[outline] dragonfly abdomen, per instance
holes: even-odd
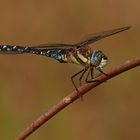
[[[68,61],[66,53],[66,50],[60,50],[56,49],[58,50],[48,49],[43,49],[33,48],[29,48],[31,49],[30,52],[31,53],[39,55],[41,55],[53,58],[57,60],[62,63],[66,63]]]
[[[58,50],[48,49],[42,49],[34,47],[26,47],[20,46],[4,45],[0,45],[0,53],[5,54],[16,54],[29,53],[39,55],[50,57],[55,59],[61,62],[65,63],[67,62],[67,58],[66,51],[64,50],[60,50],[56,49]]]
[[[0,53],[9,54],[15,54],[26,53],[28,51],[28,47],[15,46],[7,45],[0,45]]]

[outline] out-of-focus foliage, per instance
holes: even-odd
[[[25,45],[30,46],[45,43],[75,43],[85,36],[92,33],[129,25],[133,26],[130,30],[105,39],[94,44],[93,43],[93,48],[101,49],[109,58],[109,63],[105,69],[106,71],[112,67],[128,59],[136,57],[140,55],[140,7],[139,9],[140,1],[136,0],[131,1],[125,0],[119,0],[115,1],[107,0],[75,0],[37,0],[23,1],[13,0],[9,1],[1,0],[0,3],[1,7],[0,18],[0,40],[2,44],[8,44]],[[139,110],[140,102],[140,72],[140,68],[137,68],[124,73],[117,77],[105,83],[93,90],[84,97],[84,103],[79,100],[54,117],[29,138],[31,140],[39,140],[48,139],[53,140],[57,139],[66,140],[78,140],[76,139],[85,140],[85,139],[92,140],[129,140],[140,139],[140,108]],[[65,64],[61,64],[49,58],[32,55],[0,55],[0,107],[1,111],[0,116],[0,139],[7,140],[14,139],[16,135],[28,125],[37,117],[48,109],[60,99],[71,92],[74,88],[71,83],[70,78],[74,73],[81,69],[80,67],[73,65]]]

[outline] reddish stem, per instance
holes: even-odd
[[[17,136],[16,140],[23,140],[33,133],[36,130],[46,122],[54,116],[55,116],[55,114],[59,112],[67,106],[74,101],[79,98],[79,94],[82,95],[83,95],[89,91],[90,90],[101,84],[102,83],[96,82],[91,83],[85,84],[79,88],[79,92],[80,92],[78,95],[76,91],[74,91],[67,96],[61,100],[56,104],[50,108],[47,112],[38,117],[33,123],[24,130]],[[105,81],[110,79],[121,73],[133,68],[140,65],[140,57],[134,59],[126,61],[126,62],[117,66],[113,68],[109,71],[107,72],[108,76],[107,76],[103,74],[96,78],[99,81],[105,82]]]

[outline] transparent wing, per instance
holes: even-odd
[[[119,28],[115,29],[102,32],[94,34],[91,35],[85,38],[78,43],[74,44],[66,44],[58,43],[54,44],[56,43],[52,44],[43,44],[35,46],[31,46],[31,48],[41,49],[46,50],[70,50],[74,48],[79,48],[87,46],[87,45],[95,42],[106,37],[116,34],[123,31],[127,30],[131,28],[130,26],[126,26],[128,27]]]
[[[89,44],[93,43],[99,40],[104,38],[118,33],[129,29],[132,27],[128,26],[127,27],[119,28],[115,29],[102,32],[94,34],[91,35],[85,38],[78,43],[74,45],[78,47],[77,48],[83,47],[88,45]]]
[[[53,43],[51,44],[43,44],[35,46],[31,46],[31,48],[41,49],[52,50],[67,50],[72,49],[76,46],[68,44],[57,43]]]

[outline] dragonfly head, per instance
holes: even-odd
[[[91,65],[92,65],[97,69],[102,69],[107,63],[108,57],[107,59],[106,55],[103,54],[102,51],[98,50],[96,51],[94,51],[91,56]]]

